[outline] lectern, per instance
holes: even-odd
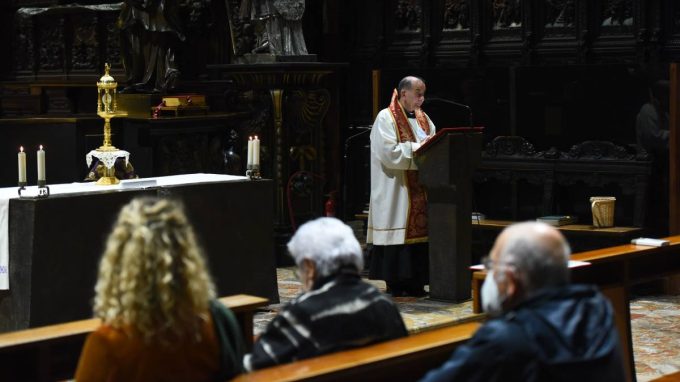
[[[427,189],[428,211],[429,261],[430,277],[430,299],[459,302],[470,298],[471,282],[471,273],[469,269],[471,261],[471,220],[472,184],[471,177],[474,170],[480,163],[482,144],[482,128],[447,128],[441,130],[416,151],[415,159],[418,167],[419,181]]]

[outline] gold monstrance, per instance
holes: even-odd
[[[118,184],[119,180],[115,176],[115,161],[117,158],[124,157],[127,163],[130,154],[126,151],[118,149],[111,144],[111,129],[110,122],[112,118],[117,117],[127,116],[127,112],[117,110],[117,83],[109,73],[110,67],[107,62],[105,65],[105,73],[97,83],[98,96],[97,107],[97,114],[105,120],[103,145],[89,153],[86,158],[89,167],[93,156],[97,158],[104,164],[105,170],[105,174],[97,182],[98,185],[111,185]]]

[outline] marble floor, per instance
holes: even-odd
[[[630,305],[635,362],[638,381],[645,382],[664,374],[680,370],[680,296],[644,296],[633,299]],[[454,304],[432,301],[425,298],[394,298],[401,312],[407,327],[411,333],[477,318],[472,312],[471,302]],[[281,303],[270,305],[255,315],[255,333],[259,334],[284,304],[300,292],[300,283],[296,280],[293,268],[278,268],[277,273],[278,284]],[[385,282],[369,280],[381,290],[385,290]]]

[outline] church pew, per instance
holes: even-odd
[[[577,253],[571,256],[572,260],[588,262],[589,266],[574,268],[570,271],[572,282],[577,283],[596,284],[610,301],[615,312],[618,331],[621,338],[625,358],[629,367],[629,375],[633,379],[635,375],[629,304],[630,289],[632,285],[680,273],[680,235],[665,238],[671,243],[667,246],[661,247],[651,247],[628,244]],[[472,276],[473,312],[477,313],[481,312],[481,302],[480,295],[481,287],[486,276],[486,271],[475,271]]]
[[[651,382],[680,382],[680,371],[678,371],[673,373],[664,375],[658,378],[651,380]]]
[[[99,318],[94,318],[0,334],[0,369],[3,375],[2,379],[16,381],[29,380],[52,381],[50,380],[71,378],[74,374],[83,344],[88,334],[97,328],[100,324]],[[218,299],[233,311],[240,325],[247,348],[251,349],[253,341],[253,318],[255,310],[268,304],[268,299],[247,295],[235,295]]]
[[[303,381],[411,381],[419,379],[428,371],[439,366],[447,360],[455,348],[470,339],[481,324],[477,322],[468,322],[413,334],[407,337],[303,360],[288,364],[268,368],[238,376],[231,382],[270,382]]]

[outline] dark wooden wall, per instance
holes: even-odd
[[[472,106],[474,124],[486,126],[486,141],[498,135],[522,135],[542,151],[554,145],[561,150],[588,139],[606,139],[622,145],[634,142],[635,115],[647,98],[647,86],[654,80],[668,77],[668,63],[680,58],[680,1],[670,0],[308,0],[303,23],[308,49],[324,62],[348,63],[337,88],[326,90],[338,96],[331,102],[337,115],[323,121],[322,128],[338,132],[340,146],[352,133],[347,126],[372,124],[372,70],[380,70],[380,108],[385,106],[398,79],[410,73],[424,77],[428,85],[428,96],[454,100]],[[4,38],[0,51],[5,60],[0,60],[0,116],[90,114],[94,111],[92,87],[105,61],[112,61],[114,76],[122,76],[115,19],[118,11],[86,11],[60,10],[29,17],[19,17],[16,11],[22,7],[58,7],[74,3],[70,0],[8,0],[0,3],[0,32]],[[231,63],[233,53],[225,4],[239,5],[239,0],[178,0],[187,40],[178,52],[185,90],[221,90],[226,84],[213,81],[209,68]],[[433,104],[424,106],[439,127],[467,124],[466,112]],[[98,5],[117,1],[81,0],[80,5]],[[341,156],[344,147],[331,151]]]
[[[362,1],[350,0],[334,6],[339,9],[341,45],[333,50],[347,53],[339,59],[349,60],[353,79],[350,119],[357,123],[371,123],[371,69],[381,69],[381,107],[387,103],[392,89],[402,76],[411,73],[423,76],[428,84],[428,95],[452,99],[472,106],[476,124],[485,125],[489,137],[511,133],[525,136],[538,146],[567,145],[590,139],[615,137],[623,143],[634,141],[634,120],[638,109],[647,98],[646,87],[650,81],[667,77],[667,63],[678,57],[680,45],[680,2],[669,0],[421,0]],[[453,113],[448,119],[434,121],[441,125],[465,123],[464,113]]]

